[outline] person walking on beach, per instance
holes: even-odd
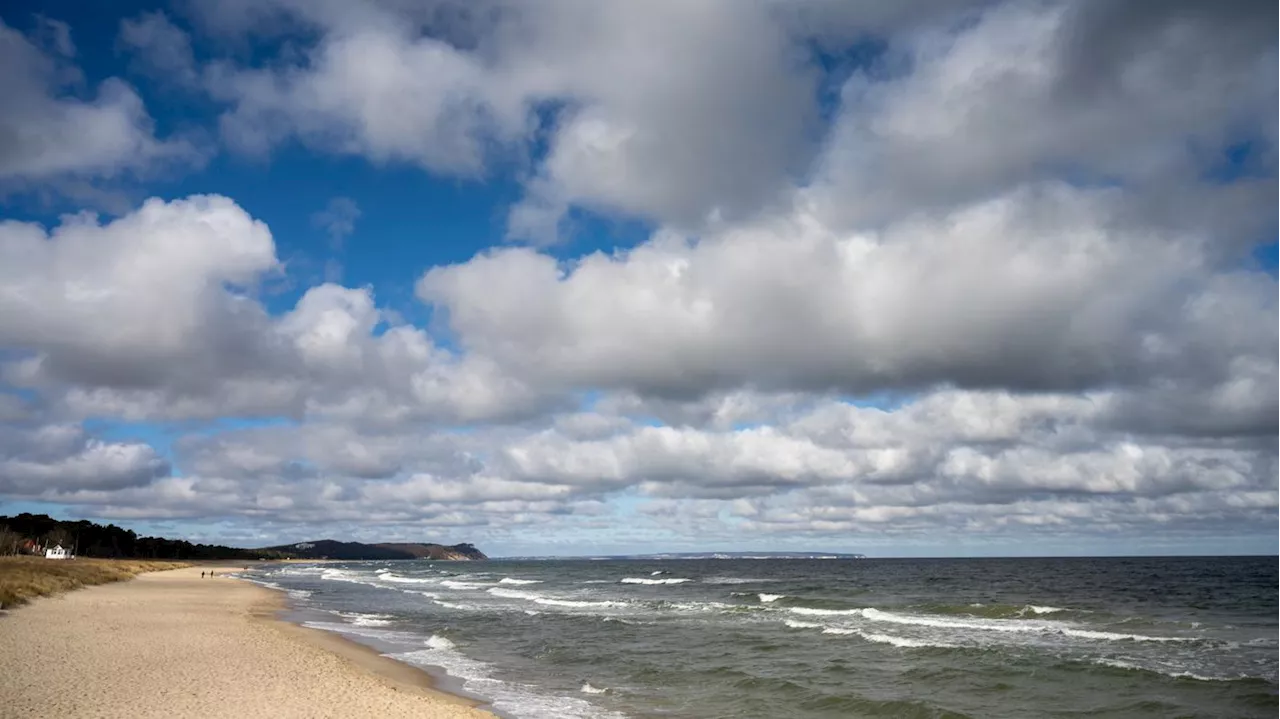
[[[206,572],[202,571],[202,579],[205,578],[205,573]]]

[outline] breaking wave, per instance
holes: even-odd
[[[826,609],[806,607],[791,607],[784,610],[795,614],[811,616],[850,616],[862,614],[864,610],[860,608],[854,609]]]
[[[366,627],[379,627],[391,625],[393,619],[390,615],[366,613],[337,611],[336,614],[346,619],[355,626]]]
[[[1052,606],[1025,604],[988,604],[975,602],[967,604],[928,604],[912,607],[913,610],[928,614],[950,615],[991,619],[1009,619],[1054,614],[1087,614],[1088,612]]]
[[[379,580],[393,583],[404,584],[428,584],[438,582],[438,580],[430,578],[425,578],[405,577],[383,570],[376,575]]]
[[[477,583],[452,580],[442,580],[439,585],[450,588],[464,590],[479,589],[487,585]]]
[[[669,585],[689,582],[692,580],[685,578],[670,578],[656,579],[627,577],[620,580],[620,583],[625,584],[662,585]]]
[[[1198,641],[1193,638],[1144,635],[1082,629],[1059,623],[1007,620],[958,619],[954,620],[915,615],[899,614],[872,608],[854,610],[868,620],[886,623],[948,629],[1021,633],[1059,634],[1084,639],[1104,641],[1167,642]]]
[[[456,646],[452,641],[445,637],[433,633],[426,641],[425,644],[428,648],[446,650],[455,648]]]
[[[709,577],[701,580],[703,584],[720,585],[755,584],[759,583],[768,583],[776,581],[772,579],[731,577]]]
[[[1115,658],[1104,657],[1091,660],[1094,664],[1119,670],[1157,674],[1174,679],[1184,679],[1205,682],[1256,682],[1267,683],[1264,678],[1238,674],[1231,676],[1214,676],[1201,673],[1194,670],[1178,666],[1161,666],[1147,665]]]
[[[616,607],[627,606],[626,602],[607,600],[578,600],[549,597],[537,593],[521,590],[495,588],[486,590],[490,594],[497,597],[530,601],[542,605],[574,608],[607,607]]]

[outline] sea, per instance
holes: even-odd
[[[249,569],[243,577],[287,591],[292,603],[287,619],[343,635],[433,674],[444,689],[483,700],[494,713],[513,719],[956,717],[1277,717],[1277,557],[1186,557],[1182,558],[503,560],[477,562],[387,561],[275,565]]]

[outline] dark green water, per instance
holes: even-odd
[[[646,717],[1275,717],[1277,713],[1277,560],[1273,558],[1083,558],[1079,559],[534,561],[477,563],[365,562],[272,568],[252,576],[290,590],[302,621],[352,636],[402,660],[448,675],[453,686],[487,699],[501,713],[520,718]]]

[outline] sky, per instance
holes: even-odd
[[[120,524],[144,532],[247,547],[315,539],[472,542],[492,556],[728,550],[845,551],[884,556],[1276,553],[1277,549],[1277,10],[1275,2],[1049,0],[785,1],[250,0],[86,3],[14,0],[0,8],[0,352],[0,515],[28,511]]]

